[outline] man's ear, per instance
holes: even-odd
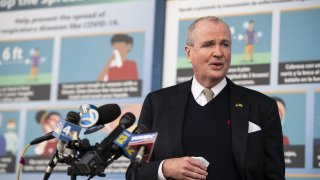
[[[187,58],[190,63],[192,63],[192,54],[190,46],[185,45],[187,46],[185,46],[185,51]]]

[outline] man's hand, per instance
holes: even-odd
[[[163,174],[166,178],[181,179],[189,180],[202,179],[206,179],[207,174],[207,169],[204,164],[197,160],[190,157],[181,157],[183,158],[178,158],[166,159],[163,163],[162,170]]]

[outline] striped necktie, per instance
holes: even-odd
[[[203,92],[207,100],[207,103],[211,101],[213,99],[214,95],[213,91],[211,89],[205,88],[204,87]]]

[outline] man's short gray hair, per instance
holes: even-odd
[[[198,23],[205,20],[209,20],[213,22],[214,23],[221,23],[225,24],[228,28],[228,29],[230,33],[230,29],[229,27],[221,18],[214,16],[204,16],[206,17],[202,17],[195,20],[188,28],[186,40],[186,45],[190,46],[194,46],[194,31]],[[230,34],[231,36],[231,33]]]

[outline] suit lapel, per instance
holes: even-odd
[[[249,104],[245,99],[245,93],[241,90],[243,89],[233,83],[228,79],[228,83],[230,84],[230,104],[231,116],[232,138],[232,148],[235,161],[238,168],[241,179],[245,179],[245,170],[244,172],[245,164],[245,157],[248,131],[249,111]]]
[[[191,88],[192,80],[189,81],[181,84],[174,94],[173,98],[170,98],[170,115],[169,119],[172,119],[170,126],[170,133],[172,136],[172,140],[169,142],[172,142],[171,147],[173,147],[173,152],[172,152],[174,157],[180,157],[184,155],[183,149],[182,138],[183,125],[184,121],[186,108],[187,106],[188,98],[191,92]]]

